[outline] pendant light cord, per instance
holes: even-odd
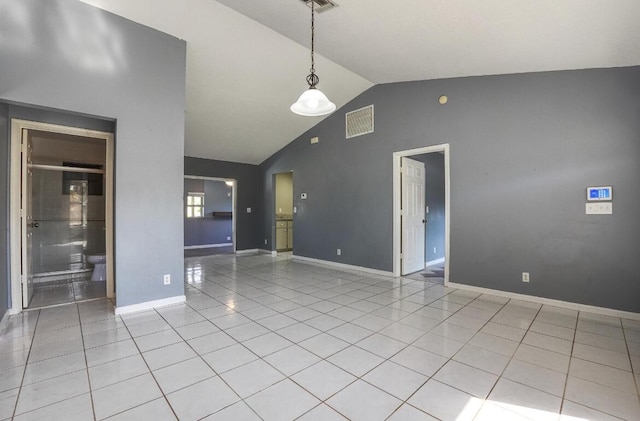
[[[315,61],[314,57],[315,45],[315,6],[315,0],[311,0],[311,7],[312,11],[311,18],[311,66],[310,73],[306,79],[310,89],[316,89],[316,86],[319,82],[319,77],[315,73]]]
[[[314,64],[314,43],[315,21],[315,17],[314,10],[315,0],[311,0],[312,5],[311,10],[312,8],[311,21],[311,74],[315,73]]]

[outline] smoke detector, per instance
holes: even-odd
[[[313,1],[315,4],[315,11],[319,13],[322,13],[328,10],[338,6],[336,3],[330,0],[302,0],[310,9]]]

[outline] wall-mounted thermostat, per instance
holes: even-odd
[[[307,193],[301,193],[300,198],[304,200],[305,199],[307,199]]]
[[[599,187],[587,187],[587,201],[612,201],[612,186],[601,186]]]

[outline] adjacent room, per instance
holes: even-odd
[[[0,194],[6,199],[1,209],[0,280],[0,420],[376,420],[534,420],[587,421],[640,419],[640,231],[634,209],[640,207],[640,36],[640,3],[630,0],[529,2],[310,0],[181,0],[0,0]]]

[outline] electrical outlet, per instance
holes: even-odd
[[[230,238],[228,235],[227,240],[231,240],[231,236]]]
[[[528,283],[530,281],[530,277],[528,272],[523,272],[522,275],[522,282],[524,282]]]
[[[437,251],[436,247],[433,247],[433,253],[436,254],[436,249]]]
[[[268,240],[266,239],[264,239],[264,244],[267,245],[268,244]]]
[[[340,256],[341,256],[341,249],[337,249],[337,255]]]
[[[170,276],[170,274],[165,274],[164,277],[164,285],[170,285],[171,281]]]

